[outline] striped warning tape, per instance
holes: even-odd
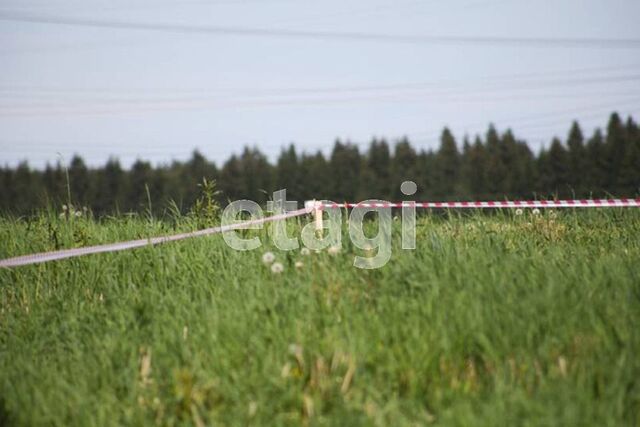
[[[0,268],[16,267],[26,265],[35,264],[98,253],[115,252],[142,247],[155,245],[189,238],[221,233],[264,223],[287,219],[309,213],[313,210],[306,206],[305,208],[281,214],[248,221],[190,232],[173,235],[108,244],[33,254],[0,260]]]
[[[477,209],[492,208],[587,208],[610,207],[640,207],[640,199],[591,199],[575,200],[498,201],[481,201],[431,202],[372,202],[350,203],[329,203],[312,201],[306,202],[304,208],[273,216],[217,227],[173,235],[94,246],[33,254],[0,260],[0,268],[4,268],[35,264],[98,253],[114,252],[170,242],[189,238],[221,233],[260,224],[291,218],[319,210],[335,208],[400,208],[404,207],[427,208],[473,208]]]
[[[443,202],[372,202],[350,203],[322,203],[323,209],[332,208],[400,208],[404,207],[427,208],[454,208],[458,209],[463,208],[483,209],[488,208],[582,208],[605,207],[640,207],[640,199],[573,199],[569,200],[538,200],[516,201],[465,201]]]

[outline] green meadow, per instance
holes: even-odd
[[[640,425],[640,211],[627,209],[516,214],[512,212],[426,214],[417,221],[417,250],[401,250],[399,221],[394,222],[392,259],[382,269],[364,270],[353,268],[354,255],[367,255],[350,243],[345,228],[341,252],[278,251],[271,246],[265,230],[256,231],[264,245],[255,251],[232,251],[218,235],[110,254],[95,255],[31,266],[0,270],[0,426],[100,426],[311,425],[434,426]],[[96,220],[86,216],[62,218],[55,212],[32,217],[0,219],[0,258],[182,232],[198,226],[189,217],[160,220],[143,216],[119,216]],[[262,259],[269,250],[284,269],[276,274]],[[293,234],[312,219],[298,218],[287,225]],[[371,219],[369,232],[376,233],[376,221]]]

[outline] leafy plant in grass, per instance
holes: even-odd
[[[198,186],[200,189],[200,195],[196,200],[189,213],[190,218],[194,220],[197,228],[206,228],[215,226],[219,221],[220,206],[216,198],[221,192],[217,189],[217,185],[215,180],[208,180],[204,177],[202,181]]]

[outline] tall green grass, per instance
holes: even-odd
[[[13,425],[455,425],[640,425],[640,213],[634,209],[535,215],[528,214],[424,216],[418,222],[416,251],[402,251],[399,242],[399,222],[394,223],[394,246],[391,261],[382,269],[366,271],[352,267],[354,254],[365,255],[345,241],[340,254],[279,252],[269,246],[265,231],[259,231],[266,245],[257,251],[239,252],[228,249],[219,235],[120,253],[93,256],[0,271],[0,424]],[[52,213],[28,220],[0,219],[0,257],[170,233],[193,227],[188,221],[160,222],[150,218],[120,217],[98,222],[87,218],[65,220]],[[274,274],[260,259],[270,249],[284,265],[284,273]],[[298,231],[306,218],[289,225]]]

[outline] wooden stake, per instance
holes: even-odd
[[[315,229],[316,235],[322,236],[323,232],[323,217],[322,206],[321,202],[315,200],[305,201],[305,208],[309,209],[313,209],[313,213],[315,221]]]

